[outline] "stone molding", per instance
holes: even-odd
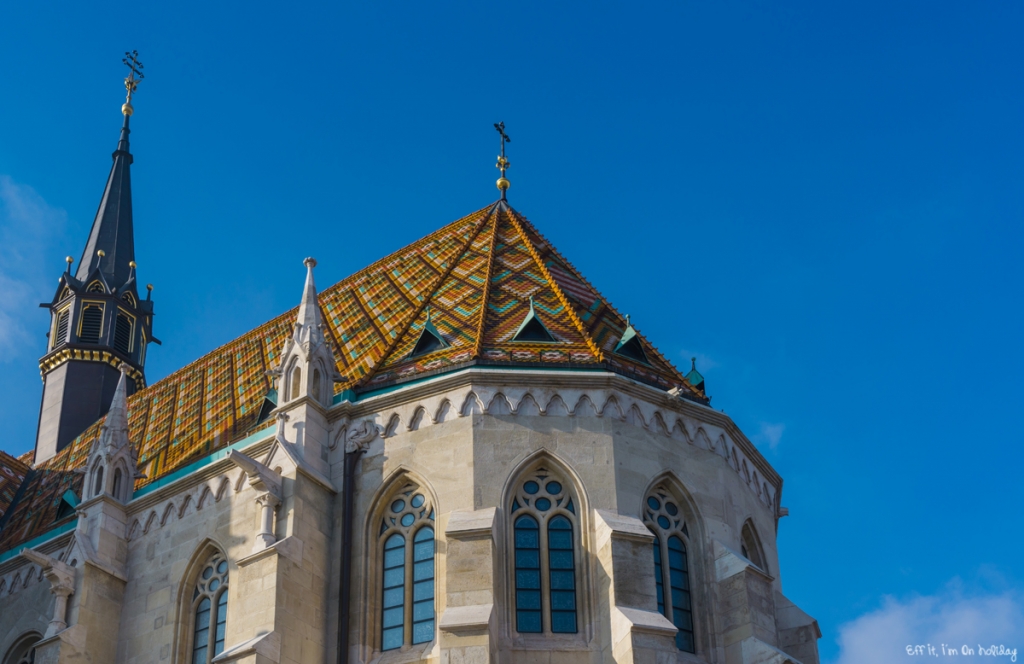
[[[242,643],[227,648],[213,659],[213,663],[220,664],[238,661],[246,657],[255,656],[260,656],[271,662],[280,662],[281,637],[275,630],[257,636]]]
[[[445,533],[447,538],[466,541],[470,540],[492,538],[496,517],[497,507],[491,507],[478,510],[455,510],[450,513]]]
[[[488,629],[493,611],[493,604],[484,604],[482,605],[475,605],[446,608],[439,622],[439,629],[456,634],[467,632],[474,632]]]

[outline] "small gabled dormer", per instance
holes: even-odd
[[[433,323],[429,307],[426,312],[427,318],[419,337],[409,357],[416,357],[428,354],[435,351],[444,349],[450,346]]]
[[[626,319],[627,327],[614,350],[615,353],[622,356],[644,364],[650,364],[650,362],[637,333],[631,324],[627,314]]]
[[[93,444],[87,461],[85,482],[83,488],[83,498],[88,500],[104,494],[122,503],[128,503],[133,497],[135,480],[139,477],[137,470],[137,453],[129,441],[128,430],[126,373],[131,369],[127,364],[122,363],[119,368],[121,375],[99,437]]]
[[[533,298],[530,296],[529,303],[530,308],[526,316],[514,334],[512,340],[516,342],[556,343],[557,341],[540,319],[536,312]]]
[[[324,334],[313,273],[317,261],[312,258],[306,258],[304,263],[307,268],[307,275],[302,299],[292,334],[287,340],[281,353],[281,361],[271,372],[277,397],[277,406],[282,407],[302,397],[309,397],[324,406],[330,406],[333,396],[333,384],[343,379],[338,372],[332,350]]]

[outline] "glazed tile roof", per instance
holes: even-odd
[[[638,362],[613,351],[629,324],[521,214],[500,201],[452,223],[322,291],[318,299],[343,380],[335,390],[366,391],[470,365],[596,368],[614,371],[665,389],[679,386],[696,401],[706,400],[641,334],[639,338],[649,363]],[[137,489],[251,433],[271,386],[267,375],[292,328],[297,308],[281,315],[129,397],[130,438],[139,448],[139,465],[146,478],[138,481]],[[0,552],[53,528],[62,495],[69,489],[80,495],[82,476],[79,471],[102,424],[100,420],[30,475],[21,500],[11,508],[0,534]],[[529,312],[531,299],[537,316],[555,339],[554,343],[514,341],[513,336]],[[447,346],[413,358],[412,351],[429,317]]]
[[[18,489],[21,485],[30,469],[27,463],[4,452],[0,451],[0,520],[13,502]]]

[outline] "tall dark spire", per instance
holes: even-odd
[[[111,286],[120,286],[127,282],[131,272],[130,263],[134,261],[134,245],[130,167],[134,159],[129,151],[130,113],[125,113],[117,149],[112,153],[113,163],[76,276],[79,281],[86,281],[98,266]],[[100,256],[97,251],[104,251],[104,256]]]
[[[130,169],[133,159],[129,151],[129,124],[133,111],[132,96],[142,75],[136,52],[131,52],[124,61],[131,71],[124,82],[128,95],[122,107],[124,118],[117,149],[113,152],[113,163],[82,259],[75,276],[71,274],[72,258],[68,258],[68,269],[60,276],[54,298],[41,306],[50,309],[51,320],[47,353],[39,360],[44,383],[34,461],[39,463],[51,458],[106,413],[118,389],[126,396],[145,386],[144,368],[147,344],[158,341],[152,335],[153,301],[139,297],[134,249]]]

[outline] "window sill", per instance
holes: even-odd
[[[404,664],[428,659],[437,642],[436,637],[434,641],[393,650],[382,652],[375,649],[368,664]]]

